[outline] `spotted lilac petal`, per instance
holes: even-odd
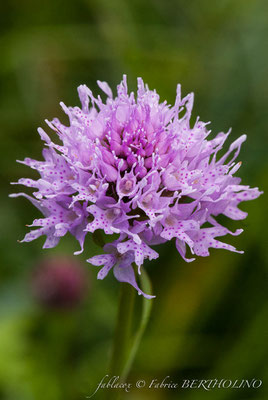
[[[234,246],[215,240],[215,237],[224,236],[227,234],[232,234],[230,235],[236,236],[243,232],[242,228],[237,230],[233,233],[229,231],[229,230],[223,227],[213,227],[211,228],[205,228],[201,229],[194,235],[192,235],[192,239],[194,243],[194,254],[201,256],[209,256],[209,248],[211,247],[220,249],[224,249],[242,254],[243,254],[243,251],[238,251]]]
[[[178,239],[176,239],[176,247],[179,253],[183,259],[187,262],[191,262],[195,260],[195,258],[187,258],[186,255],[186,242],[182,240]],[[192,251],[192,246],[191,249]]]
[[[130,240],[120,243],[117,246],[118,251],[120,254],[124,254],[130,251],[133,251],[136,265],[139,267],[138,270],[139,274],[141,273],[140,268],[144,261],[144,259],[149,258],[149,260],[155,259],[159,256],[157,252],[152,249],[146,244],[143,242],[140,244],[138,244],[131,239]]]
[[[136,280],[134,270],[130,263],[130,265],[122,267],[120,264],[116,264],[113,271],[115,277],[118,281],[128,283],[132,285],[138,292],[139,295],[143,295],[145,298],[150,299],[154,298],[156,296],[149,295],[144,293],[138,286]]]
[[[114,267],[113,269],[114,275],[118,281],[128,283],[132,285],[138,292],[140,294],[149,299],[156,297],[151,295],[146,294],[139,288],[137,284],[134,270],[131,264],[134,262],[134,257],[133,252],[129,251],[121,255],[116,251],[116,243],[112,243],[105,246],[107,251],[108,249],[114,253],[110,254],[106,254],[95,256],[87,260],[87,261],[93,265],[98,266],[105,265],[101,269],[98,274],[98,279],[104,279],[107,275],[112,267]]]
[[[116,261],[116,256],[113,254],[104,254],[102,255],[98,255],[88,259],[87,262],[91,263],[92,265],[99,266],[104,265],[104,266],[99,272],[97,278],[102,280],[103,279],[106,277],[111,268],[115,265]]]
[[[189,231],[195,231],[199,229],[199,224],[194,220],[190,220],[182,221],[178,220],[175,216],[171,215],[170,215],[165,219],[164,224],[164,228],[161,234],[161,237],[166,238],[164,239],[170,240],[174,237],[178,238],[181,241],[188,244],[191,249],[193,248],[193,242],[187,233]]]
[[[98,207],[94,205],[92,205],[87,208],[88,212],[94,216],[94,220],[87,225],[86,230],[90,232],[93,232],[98,229],[103,229],[106,234],[120,233],[119,229],[112,227],[112,223],[117,217],[120,213],[120,209],[116,208],[111,209],[103,210]]]

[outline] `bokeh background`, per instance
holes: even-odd
[[[194,117],[200,115],[202,120],[211,122],[212,133],[233,129],[229,143],[243,133],[249,134],[240,155],[243,165],[239,172],[244,183],[267,191],[267,102],[268,98],[267,69],[268,1],[194,0],[130,0],[50,0],[38,2],[34,0],[11,0],[1,3],[0,71],[1,192],[0,346],[0,400],[79,400],[92,393],[100,379],[106,374],[116,315],[119,287],[112,274],[102,282],[96,280],[96,269],[84,261],[98,251],[89,239],[84,254],[78,257],[72,255],[78,247],[73,237],[65,237],[56,249],[41,250],[43,238],[29,244],[19,244],[16,240],[22,238],[37,212],[25,199],[9,199],[7,195],[19,187],[10,187],[9,182],[25,176],[34,177],[34,171],[14,162],[27,156],[40,159],[42,145],[35,128],[45,127],[44,118],[64,117],[59,105],[61,99],[68,105],[78,105],[76,87],[83,82],[97,93],[96,79],[106,80],[114,90],[123,73],[127,73],[130,89],[135,89],[137,76],[142,76],[152,89],[156,88],[163,100],[174,101],[176,85],[180,81],[184,94],[195,91]],[[229,229],[244,228],[245,232],[239,238],[231,237],[230,242],[246,252],[243,256],[213,249],[209,258],[201,258],[187,265],[179,257],[173,245],[159,246],[160,259],[146,264],[156,296],[150,321],[128,381],[162,379],[168,374],[175,383],[185,379],[262,379],[264,384],[259,390],[216,390],[209,392],[202,390],[132,390],[123,399],[170,399],[197,400],[250,399],[263,400],[268,398],[267,383],[267,218],[267,201],[264,196],[241,207],[250,214],[245,221],[228,223]],[[141,309],[141,298],[136,296],[136,318]],[[99,392],[94,398],[101,399],[104,394]]]

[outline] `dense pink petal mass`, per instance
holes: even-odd
[[[102,280],[112,268],[118,280],[132,284],[140,293],[150,298],[138,288],[132,264],[137,264],[139,274],[145,259],[154,259],[159,256],[151,246],[174,239],[179,253],[187,262],[195,260],[186,255],[187,247],[192,255],[208,256],[210,247],[238,251],[232,246],[217,239],[227,234],[238,235],[242,230],[233,233],[218,223],[216,217],[221,214],[235,220],[243,219],[248,215],[237,207],[240,202],[257,198],[261,193],[258,189],[239,184],[241,179],[234,176],[242,163],[235,161],[246,136],[242,134],[223,155],[221,150],[230,132],[220,133],[212,140],[207,140],[208,135],[207,124],[198,119],[191,129],[190,120],[193,103],[193,93],[182,98],[179,84],[175,104],[173,108],[165,102],[161,103],[158,94],[146,87],[139,77],[137,95],[128,92],[126,76],[117,88],[117,96],[113,98],[112,92],[107,83],[98,81],[98,85],[107,96],[105,103],[98,95],[96,99],[86,85],[79,86],[78,91],[82,107],[67,107],[61,102],[62,108],[69,118],[71,125],[65,126],[57,119],[46,122],[57,135],[61,143],[56,145],[40,127],[38,131],[45,144],[42,162],[27,158],[21,162],[40,172],[40,179],[20,179],[17,183],[34,189],[33,197],[20,193],[11,196],[26,196],[43,214],[43,218],[34,220],[32,226],[37,228],[26,235],[23,241],[30,241],[46,234],[45,248],[54,247],[62,236],[69,232],[77,238],[81,248],[76,254],[83,252],[85,236],[101,229],[106,235],[119,234],[119,238],[114,242],[104,246],[105,254],[92,257],[87,262],[102,267],[97,277]]]

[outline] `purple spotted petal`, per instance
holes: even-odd
[[[136,280],[134,271],[132,266],[131,265],[125,266],[120,266],[120,264],[116,264],[116,265],[113,270],[115,278],[119,281],[121,282],[125,282],[130,284],[137,290],[139,295],[141,295],[141,294],[148,299],[152,299],[156,296],[149,295],[144,293],[138,286]]]
[[[99,271],[98,275],[98,279],[104,279],[110,270],[114,265],[116,263],[116,259],[115,255],[111,254],[105,254],[101,255],[95,256],[87,260],[87,262],[91,263],[92,265],[99,266],[104,265],[104,267]]]

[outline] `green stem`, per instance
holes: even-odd
[[[125,283],[121,283],[120,293],[119,298],[119,305],[117,317],[117,321],[114,336],[111,362],[110,371],[110,375],[117,375],[121,376],[127,357],[130,341],[131,327],[133,311],[134,307],[135,289],[130,285]]]
[[[119,376],[120,381],[125,382],[132,366],[144,332],[148,322],[152,305],[152,301],[145,298],[143,298],[143,303],[141,321],[138,330],[130,342],[132,323],[132,319],[134,307],[134,301],[136,294],[135,289],[130,285],[125,283],[121,283],[118,312],[113,344],[110,371],[109,370],[110,377]],[[147,293],[151,293],[151,284],[149,278],[144,269],[140,278],[142,290]],[[122,392],[119,390],[108,390],[107,395],[109,400],[116,400],[120,399]]]
[[[152,305],[153,300],[149,300],[143,297],[143,304],[141,320],[139,328],[134,337],[130,351],[121,376],[123,382],[126,380],[132,366],[142,338],[148,322],[151,311]],[[144,269],[140,278],[142,290],[147,293],[151,293],[152,289],[150,280],[145,270]]]

